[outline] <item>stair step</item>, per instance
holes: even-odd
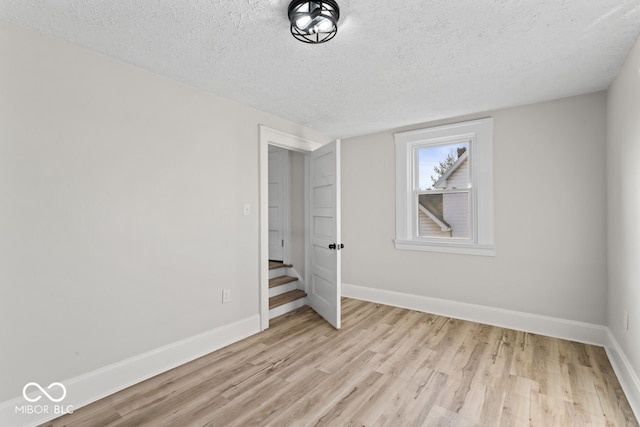
[[[277,269],[282,268],[289,268],[293,266],[290,264],[284,264],[283,262],[269,261],[269,270]]]
[[[270,298],[294,290],[300,289],[298,285],[299,285],[299,281],[293,281],[295,282],[291,282],[278,286],[269,289],[268,297]]]
[[[272,288],[278,286],[298,280],[298,278],[289,276],[281,276],[269,280],[269,288]]]
[[[289,292],[269,298],[269,308],[270,310],[293,301],[306,297],[307,294],[301,290],[294,290]]]
[[[277,307],[269,310],[269,319],[273,319],[287,314],[292,312],[302,307],[306,306],[306,296],[305,298],[301,298],[283,305]]]

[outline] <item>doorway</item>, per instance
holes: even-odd
[[[340,329],[340,251],[343,247],[340,240],[340,141],[323,144],[275,130],[261,125],[260,132],[260,302],[261,330],[269,328],[269,259],[270,255],[269,192],[269,146],[305,154],[304,219],[305,286],[308,297],[308,305],[335,327]],[[282,253],[283,260],[287,259],[285,239],[285,249]]]

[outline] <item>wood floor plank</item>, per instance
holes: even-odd
[[[387,410],[375,423],[391,427],[401,425],[422,425],[425,421],[439,396],[441,392],[446,386],[448,379],[446,374],[439,372],[431,371],[427,368],[419,369],[409,387],[412,393],[404,393],[403,401],[398,404],[398,410],[394,412]]]
[[[510,376],[505,384],[506,394],[500,418],[500,427],[515,426],[527,426],[531,425],[532,417],[531,411],[532,407],[531,403],[532,395],[537,387],[537,384],[532,380],[517,376]]]
[[[379,372],[373,371],[361,381],[352,387],[352,389],[334,405],[323,414],[319,418],[315,426],[326,426],[343,425],[344,421],[341,423],[340,419],[348,408],[355,408],[360,406],[368,397],[367,391],[371,389],[374,384],[380,380],[384,375]]]
[[[265,396],[263,402],[256,408],[252,411],[248,411],[237,420],[240,425],[249,426],[259,426],[272,425],[271,420],[275,418],[286,408],[293,402],[303,399],[313,390],[325,384],[329,375],[321,371],[312,368],[304,367],[299,370],[299,380],[293,382],[289,382],[288,386],[269,396]]]
[[[325,387],[320,387],[310,392],[302,399],[293,402],[278,415],[273,421],[273,425],[282,426],[290,426],[298,424],[299,420],[307,418],[314,420],[318,420],[322,414],[350,393],[355,385],[366,377],[367,371],[365,368],[368,362],[375,358],[376,354],[369,350],[365,350],[353,359],[352,364],[343,368],[328,376],[325,382],[327,386],[331,385],[334,389],[334,393],[327,393]]]
[[[45,424],[49,426],[243,426],[501,426],[596,426],[639,427],[603,348],[367,302],[342,298],[343,328],[336,331],[307,306],[273,320],[266,331],[176,368]]]

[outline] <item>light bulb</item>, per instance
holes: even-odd
[[[316,25],[316,29],[317,28],[319,32],[329,32],[332,30],[333,26],[331,20],[325,18]]]
[[[296,27],[300,29],[301,30],[306,30],[311,21],[312,20],[310,16],[306,15],[305,15],[296,20],[296,24],[295,22]]]

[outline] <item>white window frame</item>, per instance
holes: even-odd
[[[395,245],[396,249],[490,256],[495,256],[493,209],[493,118],[477,120],[399,133],[394,134],[396,147],[396,234]],[[462,140],[470,141],[469,154],[471,163],[470,172],[470,237],[466,239],[435,237],[419,237],[418,230],[416,190],[417,169],[416,148],[457,142]]]

